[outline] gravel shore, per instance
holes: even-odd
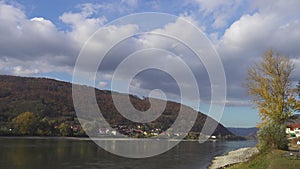
[[[258,149],[255,147],[248,147],[246,148],[242,148],[232,151],[227,154],[223,156],[221,156],[215,157],[210,166],[209,169],[222,169],[228,166],[239,163],[244,162],[245,162],[253,155],[257,153],[258,153]]]

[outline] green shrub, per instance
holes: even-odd
[[[5,127],[0,127],[0,135],[2,136],[11,135],[11,130],[10,132],[9,128]]]
[[[258,138],[259,142],[258,146],[259,150],[263,152],[272,149],[278,149],[287,150],[288,148],[288,141],[286,137],[285,131],[285,127],[284,125],[280,125],[273,123],[268,123],[258,131]]]
[[[63,136],[72,136],[73,133],[70,125],[66,123],[61,123],[59,127],[60,134]]]

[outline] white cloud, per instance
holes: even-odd
[[[294,63],[295,68],[293,73],[294,73],[292,77],[294,81],[300,81],[300,57],[296,58],[292,59],[292,60]]]
[[[95,4],[97,5],[89,4],[85,4],[78,6],[81,8],[81,12],[77,13],[69,12],[64,13],[60,18],[65,24],[67,24],[71,25],[72,30],[70,32],[66,33],[73,39],[81,46],[82,46],[85,41],[98,29],[107,21],[105,17],[104,16],[100,17],[92,17],[92,15],[102,6]]]
[[[273,48],[291,56],[296,63],[295,79],[300,79],[299,69],[300,43],[300,21],[299,12],[300,1],[296,0],[268,0],[264,1],[258,0],[251,1],[231,0],[227,1],[219,0],[193,0],[193,5],[197,3],[199,11],[191,17],[190,11],[183,11],[181,16],[198,26],[204,24],[193,16],[201,15],[211,22],[206,22],[202,30],[209,32],[218,50],[224,64],[227,77],[229,100],[245,99],[245,91],[241,84],[245,77],[247,67],[269,48]],[[46,72],[61,71],[71,73],[77,56],[82,46],[93,33],[107,22],[107,18],[101,13],[113,13],[123,14],[139,7],[141,3],[137,0],[122,1],[94,4],[89,3],[78,5],[79,12],[65,12],[59,17],[62,22],[71,28],[61,32],[52,21],[43,17],[28,18],[21,7],[0,2],[0,72],[7,74],[20,74],[27,75]],[[176,57],[171,57],[167,59],[158,58],[161,64],[172,65],[175,71],[180,71],[176,65],[176,58],[190,55],[179,43],[171,39],[163,38],[156,36],[139,36],[132,39],[120,47],[115,57],[111,56],[111,61],[106,63],[103,68],[104,72],[99,77],[101,82],[107,81],[111,78],[113,66],[121,59],[134,50],[149,47],[156,47],[174,52]],[[94,40],[95,47],[103,49],[113,41],[117,39],[137,32],[139,28],[135,25],[124,25],[122,26],[107,26],[103,32]],[[154,30],[157,32],[171,34],[180,34],[184,31],[191,41],[195,40],[194,31],[186,29],[183,23],[178,22],[168,24],[160,29]],[[138,87],[148,89],[157,84],[156,77],[152,79],[141,78]],[[194,71],[201,65],[191,56],[186,60]],[[164,7],[162,2],[157,1],[147,2],[152,4],[161,11]],[[235,105],[245,104],[242,102],[234,101],[227,104]],[[201,87],[206,91],[209,84],[202,82]],[[168,82],[160,82],[162,87],[167,88]],[[224,31],[213,32],[222,28],[228,28]],[[91,63],[92,59],[86,62]],[[205,76],[203,72],[200,76]]]
[[[33,75],[39,73],[39,70],[37,69],[28,69],[24,68],[21,66],[17,66],[13,68],[13,74],[16,75],[22,76]]]
[[[58,31],[55,26],[51,21],[44,18],[35,18],[29,19],[25,16],[24,12],[17,8],[3,3],[0,3],[1,12],[0,19],[2,25],[0,29],[0,34],[1,42],[0,40],[1,55],[4,56],[11,57],[28,59],[32,58],[41,57],[50,53],[63,54],[64,52],[58,49],[65,47],[64,51],[68,51],[71,47],[63,43],[69,40],[65,37],[64,37],[63,33]]]
[[[147,1],[147,4],[149,4],[151,8],[156,10],[160,9],[161,5],[160,2],[162,1],[154,0],[152,1]]]
[[[209,80],[207,76],[207,73],[197,56],[188,48],[183,44],[175,39],[169,38],[175,35],[182,40],[186,40],[190,43],[196,44],[199,48],[203,47],[199,40],[202,37],[195,36],[196,30],[187,25],[182,19],[187,19],[195,25],[197,22],[191,18],[184,18],[182,17],[175,21],[167,24],[162,28],[153,30],[152,33],[158,33],[162,35],[154,34],[146,34],[134,37],[134,41],[127,41],[126,46],[136,46],[136,50],[152,48],[166,50],[166,53],[162,54],[161,52],[155,50],[143,53],[144,58],[141,60],[136,59],[127,70],[122,71],[123,74],[120,77],[125,81],[129,78],[127,73],[137,65],[146,63],[148,65],[155,62],[156,67],[166,67],[172,73],[178,76],[182,83],[179,84],[168,76],[162,72],[152,71],[144,72],[143,75],[136,77],[131,84],[132,90],[139,93],[139,95],[146,95],[154,88],[158,88],[166,92],[167,97],[173,99],[178,99],[180,94],[177,85],[193,88],[190,86],[193,85],[191,80],[186,80],[188,72],[183,69],[181,59],[185,62],[192,71],[197,75],[196,79],[201,87],[201,96],[205,99],[209,99],[210,89]],[[126,50],[121,50],[117,48],[121,53],[122,57],[117,59],[113,58],[119,53],[115,51],[107,57],[113,60],[124,59],[127,55]],[[118,66],[118,62],[108,63],[111,66],[103,66],[108,68],[105,73],[112,71]],[[193,100],[194,90],[190,90],[189,94],[190,98],[184,98]],[[185,29],[185,34],[182,33],[183,26]],[[173,53],[171,55],[167,53],[167,52]],[[139,55],[143,55],[140,52]],[[122,81],[122,79],[117,80]]]
[[[257,13],[253,15],[246,15],[242,16],[239,20],[233,23],[225,32],[220,42],[219,46],[220,50],[228,55],[237,53],[240,54],[248,54],[253,52],[251,51],[261,51],[267,48],[270,48],[270,43],[259,43],[267,40],[273,36],[269,33],[274,31],[277,27],[273,27],[276,21],[275,21],[273,16],[263,16]],[[241,56],[236,56],[239,57]]]
[[[108,83],[103,81],[100,81],[98,85],[99,88],[101,89],[106,87]]]
[[[135,8],[138,6],[138,0],[121,0],[121,3],[125,3],[126,4],[130,7]]]
[[[227,105],[225,106],[238,107],[244,106],[246,107],[253,106],[253,102],[249,100],[244,100],[233,98],[229,98],[231,99],[228,99],[224,101],[225,100],[221,101],[221,100],[211,103],[212,105],[213,104],[214,105],[220,105],[225,103]],[[209,105],[210,103],[206,103]],[[204,102],[206,102],[205,100]]]
[[[209,13],[214,11],[222,6],[229,6],[232,2],[231,0],[227,1],[221,0],[209,0],[211,1],[203,0],[195,0],[200,6],[200,10],[206,12],[204,13]]]
[[[274,2],[267,5],[268,6],[263,6],[259,2],[259,11],[252,15],[247,14],[242,16],[239,20],[235,21],[225,32],[222,38],[218,47],[221,53],[227,57],[239,57],[243,55],[243,57],[254,55],[259,55],[271,48],[281,51],[281,52],[295,57],[300,55],[300,50],[297,45],[300,43],[300,35],[299,30],[300,28],[299,17],[295,18],[294,16],[299,12],[295,10],[294,6],[297,5],[296,2],[300,5],[300,1],[288,1],[286,4],[281,1],[271,1]],[[285,12],[287,5],[291,8],[288,12]]]
[[[27,18],[24,11],[17,6],[10,5],[0,1],[0,20],[1,24],[0,31],[0,65],[6,65],[7,68],[0,68],[0,72],[7,74],[20,74],[21,70],[27,74],[46,73],[54,71],[61,71],[71,73],[70,69],[72,69],[81,48],[88,38],[97,30],[102,27],[106,19],[104,16],[97,17],[96,14],[98,10],[104,7],[100,5],[88,4],[79,5],[80,12],[65,12],[60,17],[63,23],[70,25],[71,29],[67,31],[59,31],[53,22],[42,17]],[[98,47],[102,45],[109,45],[110,38],[117,39],[125,34],[130,34],[137,29],[135,26],[125,26],[121,27],[111,26],[106,28],[106,32],[97,38]]]
[[[212,20],[212,24],[211,27],[215,29],[223,28],[227,26],[230,19],[234,17],[238,14],[238,12],[245,2],[241,0],[193,0],[192,2],[198,5],[199,9],[199,14],[197,15],[203,15],[204,18],[208,20]]]
[[[1,18],[6,18],[7,20],[12,22],[12,25],[15,20],[21,20],[25,18],[25,16],[24,12],[20,9],[10,5],[6,5],[2,0],[0,3],[0,14]]]
[[[228,88],[228,96],[235,98],[242,98],[246,97],[246,91],[241,85],[244,80],[245,82],[246,72],[249,67],[254,61],[257,62],[264,53],[271,48],[291,57],[295,60],[299,60],[300,56],[300,48],[298,47],[300,43],[300,27],[298,11],[294,6],[300,6],[300,1],[282,1],[267,1],[270,3],[262,3],[262,1],[253,1],[252,7],[256,8],[257,12],[253,14],[246,14],[234,22],[225,32],[218,42],[216,42],[218,51],[222,58],[227,76]],[[300,80],[300,74],[295,71],[293,77]],[[298,69],[296,65],[296,71]]]

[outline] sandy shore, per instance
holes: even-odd
[[[258,153],[258,149],[255,147],[249,147],[245,148],[242,148],[232,151],[227,154],[223,156],[221,156],[215,157],[210,166],[209,169],[220,169],[224,168],[233,164],[242,163],[240,162],[245,162],[253,155],[257,153]]]

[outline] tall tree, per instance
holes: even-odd
[[[279,53],[274,53],[272,49],[265,54],[260,63],[257,63],[251,67],[248,71],[247,83],[246,84],[249,94],[253,96],[253,100],[257,107],[262,120],[262,123],[259,125],[260,129],[258,133],[258,138],[259,142],[258,146],[261,151],[265,151],[272,148],[287,149],[288,145],[287,139],[285,133],[285,124],[287,120],[291,118],[292,114],[299,109],[299,103],[296,99],[295,95],[295,91],[292,87],[292,81],[290,77],[294,69],[294,65],[292,61],[286,56],[284,56]]]
[[[278,125],[284,125],[285,123],[296,110],[298,105],[299,104],[295,98],[295,92],[292,88],[292,81],[290,77],[294,69],[294,65],[292,61],[286,56],[284,56],[279,53],[274,53],[273,50],[269,50],[264,56],[262,61],[252,66],[248,71],[247,83],[246,84],[249,94],[253,96],[253,100],[257,107],[260,115],[262,119],[262,125],[270,122],[274,123]]]

